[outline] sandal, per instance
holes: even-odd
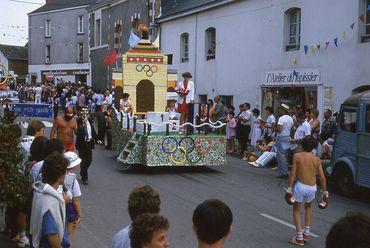
[[[303,239],[301,240],[296,239],[296,236],[295,236],[291,238],[289,242],[292,244],[299,246],[304,246],[304,241]]]

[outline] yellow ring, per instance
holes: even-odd
[[[186,152],[186,148],[181,146],[181,147],[178,148],[178,150],[180,150],[183,154],[184,152],[184,159],[182,160],[175,160],[174,158],[174,154],[176,153],[172,153],[170,156],[171,162],[175,164],[176,165],[184,165],[187,159],[186,154],[187,150]]]
[[[5,78],[3,82],[0,82],[0,86],[1,85],[7,82],[7,81],[9,77],[8,69],[5,64],[4,64],[0,62],[0,67],[3,67],[5,70]]]

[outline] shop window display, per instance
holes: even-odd
[[[286,104],[292,108],[299,106],[303,110],[305,110],[317,108],[317,87],[264,87],[262,89],[263,109],[265,109],[268,105],[274,109],[274,113],[277,113],[277,109],[282,103]],[[266,112],[264,111],[262,116],[266,117]]]

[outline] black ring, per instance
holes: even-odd
[[[151,71],[151,67],[148,65],[144,65],[143,68],[143,70],[147,72],[147,71]],[[145,68],[148,68],[146,71]]]
[[[186,149],[187,153],[189,153],[193,152],[195,148],[195,144],[194,139],[193,139],[190,137],[184,137],[182,138],[181,138],[179,142],[179,146],[181,146],[182,141],[186,139],[189,139],[192,145],[192,147],[188,147],[184,146]]]

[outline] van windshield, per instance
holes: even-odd
[[[343,131],[352,132],[356,132],[357,130],[357,109],[352,107],[344,106],[343,109],[341,118],[341,122],[340,126]]]

